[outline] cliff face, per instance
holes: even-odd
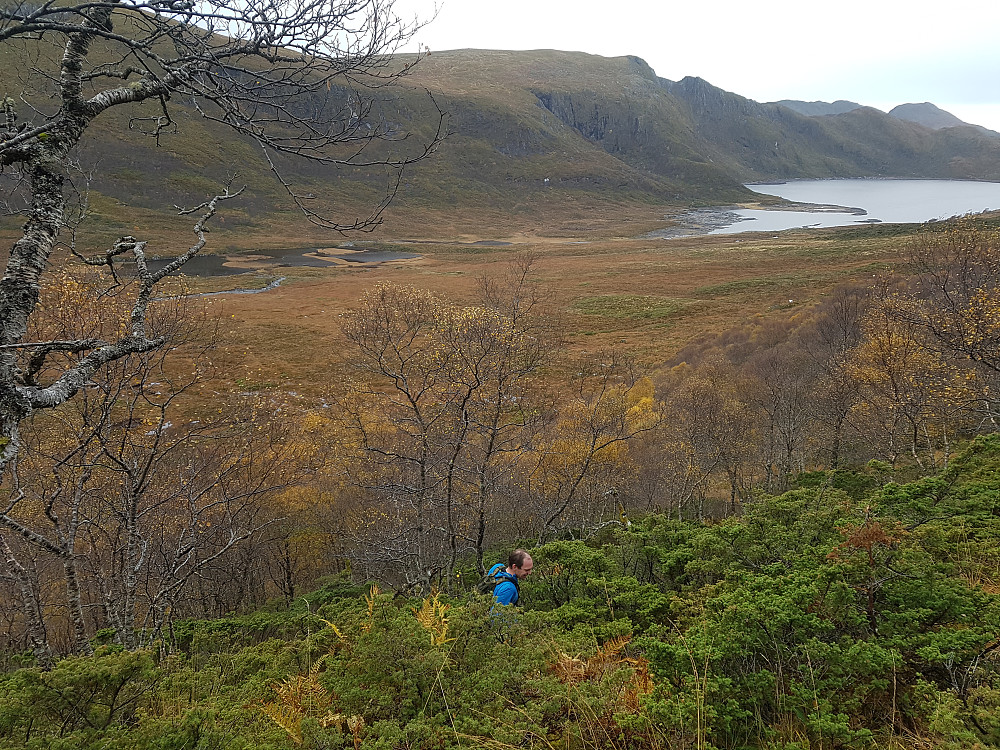
[[[948,131],[935,131],[882,112],[843,101],[828,106],[831,113],[818,118],[776,103],[763,104],[721,89],[698,77],[688,77],[677,82],[661,79],[640,58],[602,58],[590,55],[544,51],[495,53],[466,50],[446,53],[420,74],[428,87],[451,88],[460,79],[465,91],[510,103],[498,117],[528,120],[533,109],[543,114],[539,125],[550,133],[553,148],[565,148],[569,138],[579,159],[584,149],[596,148],[631,170],[663,185],[668,192],[686,195],[738,191],[741,182],[761,180],[874,176],[1000,179],[1000,145],[968,132],[963,140]],[[518,153],[518,144],[497,143],[493,146],[501,153]],[[435,75],[444,67],[445,57],[452,77]],[[487,134],[474,128],[467,133],[473,138]]]
[[[754,101],[726,91],[712,85],[703,79],[689,76],[678,82],[674,82],[663,79],[661,84],[665,90],[687,104],[690,111],[697,119],[718,121],[738,121],[764,116],[764,106]]]
[[[741,178],[723,165],[713,163],[709,146],[697,132],[689,116],[684,113],[682,104],[663,90],[658,82],[649,82],[638,91],[622,91],[612,94],[588,90],[570,92],[533,90],[539,104],[578,135],[628,166],[669,182],[675,194],[686,193],[697,184],[699,193],[706,197],[730,190],[735,198],[740,190]]]
[[[638,114],[633,110],[630,102],[604,100],[593,92],[581,92],[577,94],[535,91],[540,104],[555,115],[562,122],[576,130],[586,138],[602,142],[609,153],[621,153],[632,148],[641,147],[646,135],[641,126]]]

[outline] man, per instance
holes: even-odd
[[[497,582],[494,587],[493,592],[494,600],[501,605],[509,605],[516,604],[519,599],[519,582],[529,575],[533,567],[533,561],[529,554],[523,549],[517,549],[510,553],[506,568],[502,563],[498,563],[490,569],[488,576]]]

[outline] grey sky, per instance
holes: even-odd
[[[1000,25],[1000,3],[995,0],[956,0],[929,2],[922,0],[841,0],[837,3],[811,3],[800,0],[764,0],[754,3],[729,0],[671,2],[666,0],[439,0],[438,18],[419,33],[415,40],[434,50],[472,48],[520,50],[545,48],[580,51],[607,56],[634,54],[646,60],[661,77],[676,80],[694,74],[719,87],[759,101],[793,99],[830,101],[845,99],[886,110],[900,103],[930,101],[966,121],[1000,130],[1000,49],[994,40]],[[399,13],[427,18],[434,13],[434,0],[396,0]]]

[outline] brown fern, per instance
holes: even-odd
[[[277,699],[262,706],[262,712],[289,735],[296,744],[302,744],[302,721],[308,717],[318,718],[328,713],[333,700],[318,680],[319,661],[308,674],[289,677],[273,686]]]
[[[435,647],[454,640],[447,637],[449,624],[446,613],[450,606],[439,601],[439,592],[435,592],[425,598],[420,609],[411,608],[422,627],[429,633],[431,645]]]

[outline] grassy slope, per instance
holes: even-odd
[[[581,228],[569,215],[599,212],[628,222],[652,218],[654,207],[726,204],[753,199],[739,184],[752,179],[880,175],[990,178],[1000,175],[1000,142],[964,128],[932,131],[865,109],[833,117],[809,118],[774,105],[761,105],[693,78],[675,84],[661,79],[636,57],[606,58],[578,53],[547,51],[517,52],[460,50],[433,54],[423,59],[401,87],[379,92],[378,112],[415,135],[393,147],[401,154],[430,137],[436,113],[428,92],[447,114],[451,135],[431,160],[409,169],[392,210],[393,234],[445,239],[494,227],[498,235],[564,233]],[[119,233],[153,225],[170,244],[163,252],[179,251],[188,240],[188,221],[175,218],[173,205],[195,205],[233,175],[247,192],[226,208],[225,221],[216,226],[215,246],[231,250],[283,243],[312,244],[325,237],[302,222],[254,146],[203,119],[178,100],[171,103],[177,129],[155,141],[141,133],[142,120],[111,112],[98,120],[81,154],[84,167],[94,169],[93,244],[105,243]],[[322,169],[299,164],[290,172],[303,191],[317,194],[317,206],[348,220],[364,215],[385,184],[378,168]],[[22,85],[15,73],[29,55],[41,68],[50,67],[57,52],[6,45],[0,56],[0,74],[16,89]],[[152,102],[138,116],[155,117],[158,105]]]

